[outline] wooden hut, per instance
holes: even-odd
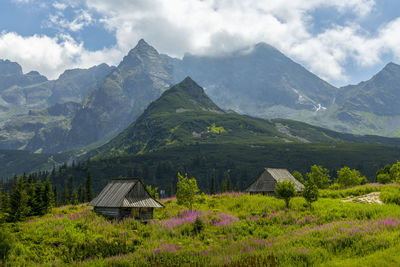
[[[94,211],[107,217],[113,217],[111,218],[121,219],[125,217],[133,217],[139,220],[146,221],[153,219],[153,209],[165,207],[163,205],[149,195],[143,183],[138,179],[112,179],[96,198],[93,199],[88,205],[94,207]]]
[[[294,183],[297,192],[303,191],[304,185],[294,178],[287,169],[264,168],[266,169],[264,171],[257,180],[250,185],[245,191],[246,192],[253,194],[275,195],[275,183],[283,181],[290,181]]]

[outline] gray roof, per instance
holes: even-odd
[[[283,169],[265,168],[265,170],[256,181],[249,186],[244,192],[254,192],[252,193],[261,192],[275,192],[275,184],[285,180],[293,182],[295,186],[296,191],[302,191],[304,185],[294,178],[287,169]]]
[[[158,208],[163,207],[163,205],[151,197],[145,188],[143,183],[138,179],[112,179],[107,185],[100,193],[97,197],[92,200],[88,205],[98,207],[147,207]],[[136,186],[143,187],[144,195],[135,197],[128,193]]]

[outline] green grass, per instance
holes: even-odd
[[[349,203],[333,198],[322,198],[313,204],[312,211],[308,208],[303,198],[297,197],[291,200],[290,209],[285,209],[285,201],[271,197],[238,193],[226,193],[217,195],[199,195],[192,212],[178,205],[174,198],[162,200],[165,209],[158,209],[155,213],[155,220],[148,224],[143,224],[131,219],[125,219],[119,222],[106,220],[84,205],[57,208],[49,215],[14,224],[5,224],[14,245],[7,261],[8,266],[29,265],[69,265],[74,264],[86,266],[172,266],[180,265],[215,266],[254,266],[277,264],[281,266],[393,266],[400,262],[398,239],[400,235],[400,206],[393,204],[373,204]],[[195,217],[201,218],[202,227],[194,228]],[[389,185],[382,188],[390,190],[398,189],[398,185]]]

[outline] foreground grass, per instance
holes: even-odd
[[[156,220],[146,226],[130,218],[120,221],[109,221],[94,213],[86,205],[70,206],[54,209],[52,214],[25,222],[6,225],[14,243],[6,264],[10,266],[31,265],[39,264],[44,266],[77,264],[87,266],[167,266],[184,265],[213,266],[256,266],[261,265],[298,266],[315,265],[338,266],[391,266],[400,264],[400,257],[395,252],[399,250],[400,224],[400,206],[393,204],[379,205],[375,204],[345,203],[339,199],[329,198],[322,198],[314,204],[312,211],[308,208],[303,198],[292,198],[290,210],[285,209],[285,201],[265,196],[253,196],[237,193],[228,193],[212,196],[199,196],[193,211],[189,211],[177,204],[175,199],[167,199],[163,201],[166,208],[158,210],[155,214]],[[399,189],[396,185],[383,186],[392,192]],[[201,218],[201,223],[194,221],[197,217]]]

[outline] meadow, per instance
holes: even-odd
[[[289,209],[285,208],[285,201],[272,197],[232,192],[213,195],[198,195],[192,211],[178,205],[175,198],[161,200],[166,207],[155,211],[155,219],[150,223],[144,224],[129,218],[119,221],[108,220],[96,214],[86,204],[65,206],[53,209],[50,214],[40,217],[35,217],[23,222],[3,224],[3,235],[8,232],[5,242],[12,244],[5,262],[5,266],[68,266],[72,265],[93,266],[172,266],[180,265],[193,266],[307,266],[311,265],[330,266],[391,266],[400,264],[400,257],[397,252],[400,248],[400,186],[396,184],[384,185],[374,183],[341,190],[320,190],[320,199],[309,209],[303,197],[296,197],[291,200]],[[366,194],[372,192],[380,192],[384,205],[361,203],[343,202],[341,198]]]

